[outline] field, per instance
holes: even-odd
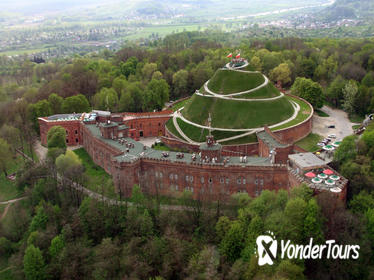
[[[191,102],[186,105],[182,113],[185,118],[195,123],[206,125],[210,111],[212,118],[212,127],[229,128],[253,128],[262,127],[265,125],[271,125],[287,119],[291,117],[294,111],[293,107],[286,97],[271,101],[245,102],[230,100],[208,98],[194,95],[191,99]]]
[[[82,147],[73,151],[76,153],[82,161],[82,163],[85,169],[84,175],[86,178],[84,186],[93,191],[102,194],[103,192],[106,197],[116,198],[117,196],[115,192],[113,183],[112,178],[109,174],[105,172],[105,170],[94,163],[89,155]]]
[[[320,135],[312,133],[311,132],[308,136],[297,142],[295,144],[300,147],[309,152],[315,152],[321,149],[320,148],[317,144],[319,142],[324,138]]]
[[[218,70],[210,80],[208,84],[208,88],[212,91],[216,93],[223,94],[229,94],[244,91],[255,88],[264,83],[264,78],[262,74],[258,73],[247,73],[239,72],[224,70]]]

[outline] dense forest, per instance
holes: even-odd
[[[350,136],[345,139],[335,155],[334,165],[350,182],[347,205],[337,203],[328,195],[312,196],[310,189],[302,185],[288,193],[284,191],[274,192],[265,191],[256,199],[244,194],[235,195],[223,204],[209,202],[208,196],[193,200],[188,190],[173,200],[174,204],[185,206],[184,210],[165,209],[158,198],[147,197],[135,186],[131,199],[115,205],[85,197],[74,189],[69,181],[58,184],[57,171],[72,180],[81,180],[84,167],[70,151],[59,156],[51,152],[45,162],[33,165],[26,162],[17,175],[16,187],[25,196],[7,216],[7,222],[0,223],[0,264],[6,261],[12,268],[6,271],[8,279],[314,279],[367,279],[372,276],[374,235],[374,128],[369,127],[362,137]],[[370,39],[307,39],[288,38],[275,40],[241,40],[235,46],[219,42],[222,34],[189,33],[185,32],[168,36],[149,47],[127,46],[116,52],[107,51],[37,63],[24,58],[0,57],[0,169],[7,174],[11,164],[17,160],[16,149],[20,149],[33,156],[32,149],[38,135],[37,117],[62,113],[85,112],[94,109],[135,112],[161,110],[166,102],[190,95],[228,61],[225,55],[236,50],[248,59],[252,68],[263,72],[273,81],[308,100],[317,108],[324,104],[345,110],[351,117],[359,120],[374,109],[374,41]],[[254,250],[256,237],[270,229],[280,239],[290,239],[296,243],[307,242],[311,236],[318,244],[334,238],[341,244],[360,244],[360,260],[277,260],[274,266],[259,267]]]

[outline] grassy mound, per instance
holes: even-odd
[[[261,127],[278,123],[289,118],[293,115],[294,110],[290,102],[285,97],[270,101],[248,102],[210,98],[194,95],[185,107],[182,113],[185,118],[195,123],[203,125],[207,125],[207,120],[210,112],[212,117],[212,127],[229,128],[252,128]]]
[[[234,71],[224,70],[218,70],[210,80],[208,84],[208,88],[212,91],[219,94],[228,94],[245,91],[259,86],[264,83],[264,78],[262,74],[258,73],[246,73]]]
[[[279,96],[280,94],[279,90],[271,83],[270,83],[264,87],[252,92],[237,96],[233,96],[233,98],[243,98],[247,99],[266,98],[270,98]]]
[[[203,129],[192,125],[185,122],[181,119],[177,118],[177,122],[179,126],[188,137],[192,140],[198,142],[204,142],[209,132],[208,129]],[[223,139],[239,135],[245,133],[243,132],[239,132],[221,131],[215,130],[217,131],[212,131],[212,134],[215,138],[217,140]]]

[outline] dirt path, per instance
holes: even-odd
[[[326,137],[330,134],[336,134],[338,140],[342,140],[345,137],[354,134],[352,127],[356,123],[352,123],[349,119],[347,113],[341,110],[332,108],[327,106],[323,106],[321,110],[329,115],[329,117],[321,117],[316,114],[313,117],[313,127],[312,132]],[[327,128],[332,125],[336,128]]]
[[[8,211],[11,204],[7,204],[7,205],[4,210],[4,211],[1,216],[0,219],[0,221],[6,216]]]
[[[0,202],[1,205],[6,205],[6,208],[5,206],[4,211],[0,217],[0,221],[6,216],[9,209],[12,204],[18,201],[25,199],[27,197],[22,197],[20,198],[14,199],[2,202]]]
[[[46,157],[48,149],[46,147],[42,146],[40,141],[36,141],[35,145],[34,146],[35,153],[36,153],[40,161],[44,161]]]

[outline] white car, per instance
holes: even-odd
[[[325,144],[320,142],[320,143],[317,144],[318,146],[323,147],[325,146]]]
[[[335,139],[336,137],[336,135],[334,134],[330,134],[329,133],[328,138]]]

